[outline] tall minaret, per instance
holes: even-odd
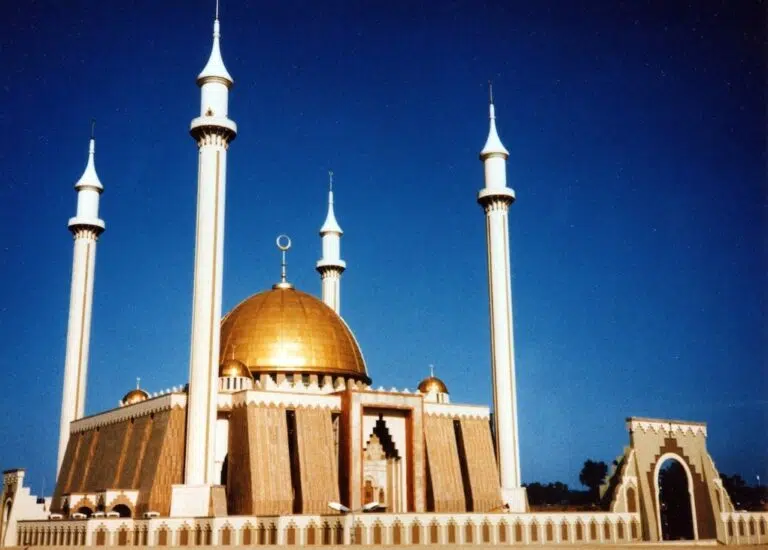
[[[76,216],[69,220],[68,227],[74,237],[74,249],[64,375],[57,470],[61,468],[70,433],[70,422],[84,416],[84,414],[94,279],[96,245],[99,235],[104,231],[105,225],[98,212],[100,196],[103,188],[95,169],[94,157],[95,151],[95,141],[92,130],[87,164],[84,172],[74,187],[78,193]]]
[[[220,51],[220,28],[217,3],[213,34],[213,47],[208,61],[196,80],[201,89],[201,105],[200,116],[192,120],[190,131],[199,148],[198,190],[190,367],[187,412],[187,430],[184,491],[189,501],[182,495],[172,498],[172,515],[208,515],[208,493],[210,486],[219,483],[215,478],[215,431],[217,412],[218,369],[220,348],[220,325],[222,302],[222,283],[224,242],[225,192],[227,147],[236,136],[237,126],[228,116],[228,93],[234,82],[224,65]],[[191,510],[192,500],[199,509]],[[199,493],[190,493],[194,489],[200,489]]]
[[[496,447],[503,501],[513,513],[526,511],[527,503],[525,488],[521,487],[518,435],[513,330],[508,209],[515,199],[515,192],[506,186],[506,161],[509,154],[501,142],[496,129],[492,90],[490,104],[490,128],[488,138],[479,156],[484,165],[485,186],[478,194],[478,202],[485,209],[490,313],[492,376],[493,383]]]
[[[322,258],[317,262],[316,267],[321,276],[322,286],[322,301],[340,315],[340,284],[341,276],[346,267],[346,263],[340,258],[340,240],[343,233],[335,217],[334,210],[333,187],[333,172],[329,171],[328,213],[325,221],[319,232],[322,243]]]

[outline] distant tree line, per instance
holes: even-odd
[[[575,490],[570,488],[565,484],[559,481],[548,483],[535,482],[526,484],[528,500],[530,505],[534,507],[581,509],[593,509],[607,506],[609,502],[601,502],[599,491],[601,484],[605,482],[608,471],[608,465],[602,461],[596,461],[589,459],[584,464],[579,475],[579,481],[587,490]],[[749,486],[739,474],[729,475],[721,474],[723,485],[737,510],[759,511],[768,509],[768,487],[764,485]]]
[[[728,493],[734,506],[737,510],[758,511],[763,511],[768,510],[768,487],[764,485],[749,486],[739,474],[730,475],[721,474],[721,478],[724,487]]]

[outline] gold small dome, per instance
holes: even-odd
[[[430,376],[419,382],[418,389],[420,392],[425,394],[433,391],[437,393],[442,393],[449,394],[447,387],[443,381],[438,378],[434,376]]]
[[[131,405],[149,399],[149,394],[145,391],[139,388],[135,388],[127,393],[122,399],[123,405]]]
[[[292,287],[279,286],[270,290],[251,296],[238,305],[221,320],[221,358],[234,358],[245,364],[255,379],[261,374],[315,374],[321,376],[343,377],[370,383],[363,357],[354,335],[339,315],[319,299]]]
[[[232,377],[230,378],[241,377],[252,378],[251,373],[244,363],[233,358],[231,358],[223,361],[219,368],[219,377]]]

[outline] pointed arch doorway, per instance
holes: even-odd
[[[377,501],[381,505],[382,511],[395,512],[404,511],[406,504],[404,500],[405,494],[403,488],[405,480],[404,464],[400,452],[383,415],[379,416],[365,441],[365,447],[363,453],[363,468],[362,505]]]

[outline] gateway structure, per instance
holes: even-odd
[[[221,59],[218,15],[210,58],[197,79],[201,92],[200,112],[189,128],[199,150],[197,223],[189,384],[151,395],[138,387],[124,395],[118,408],[83,418],[96,241],[104,228],[97,206],[103,187],[95,171],[94,143],[91,139],[87,168],[78,184],[78,215],[70,221],[75,243],[57,481],[53,497],[37,501],[23,485],[23,469],[5,472],[0,521],[0,545],[120,545],[389,543],[400,544],[626,542],[661,538],[658,497],[654,501],[651,473],[665,450],[690,465],[696,537],[747,542],[765,540],[766,517],[737,518],[729,533],[725,524],[733,510],[703,443],[704,428],[677,423],[675,427],[644,420],[629,425],[634,432],[651,430],[659,436],[632,439],[646,443],[627,452],[605,489],[608,511],[573,514],[530,514],[521,481],[517,424],[508,211],[516,196],[506,183],[507,152],[498,136],[492,97],[489,136],[480,154],[486,181],[477,198],[486,216],[494,423],[488,406],[452,404],[446,384],[431,374],[413,391],[372,387],[372,378],[353,332],[340,315],[342,230],[336,219],[331,188],[327,217],[321,229],[322,256],[315,266],[321,276],[322,300],[293,287],[285,275],[274,286],[247,298],[222,318],[223,251],[227,154],[238,128],[229,117],[228,93],[234,82]],[[739,520],[750,522],[739,539]],[[328,506],[353,512],[343,517]],[[354,515],[363,508],[376,513]],[[285,252],[290,242],[278,241]]]

